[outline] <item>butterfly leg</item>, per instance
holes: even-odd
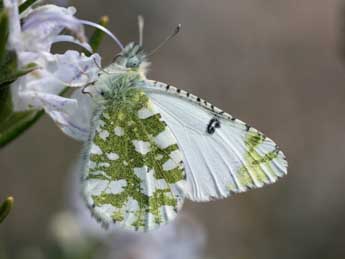
[[[84,94],[86,94],[92,97],[94,96],[92,95],[91,92],[85,90],[91,85],[94,85],[96,81],[92,81],[94,82],[91,82],[87,84],[82,87],[81,92]]]

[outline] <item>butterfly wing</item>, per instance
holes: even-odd
[[[202,99],[189,93],[166,84],[153,81],[147,81],[143,88],[151,99],[156,109],[162,116],[175,136],[179,146],[184,156],[184,163],[187,177],[186,197],[196,201],[207,201],[211,199],[227,197],[232,193],[244,192],[249,189],[261,187],[266,184],[272,183],[287,173],[287,162],[284,155],[275,143],[260,132],[228,114]]]
[[[92,134],[85,151],[83,174],[83,193],[88,206],[96,218],[102,222],[104,226],[114,223],[121,225],[128,229],[143,231],[151,230],[174,219],[183,202],[183,193],[180,185],[185,179],[182,153],[179,150],[175,138],[159,114],[153,107],[149,99],[143,92],[136,89],[130,89],[125,96],[126,101],[108,105],[102,110],[97,112],[94,119]]]

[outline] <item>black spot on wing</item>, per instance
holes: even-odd
[[[219,122],[218,118],[212,118],[209,122],[206,129],[207,133],[211,135],[214,134],[216,129],[221,127],[220,120]]]

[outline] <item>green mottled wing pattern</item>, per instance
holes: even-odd
[[[277,178],[284,175],[285,168],[286,162],[285,157],[278,147],[274,142],[266,137],[261,133],[255,130],[248,130],[244,140],[244,144],[246,151],[243,159],[244,163],[237,172],[239,183],[245,187],[250,188],[256,187],[260,187],[265,184],[275,182]],[[275,170],[278,162],[280,163],[280,167],[277,168],[281,170]],[[230,189],[236,189],[236,186],[234,186]]]
[[[245,151],[242,159],[243,163],[235,172],[234,176],[235,182],[227,186],[231,192],[242,192],[254,188],[262,187],[263,185],[273,183],[279,178],[286,174],[286,168],[287,164],[284,155],[277,145],[273,141],[254,129],[250,129],[246,131],[242,140]]]
[[[227,197],[234,193],[244,192],[250,189],[262,187],[263,185],[272,183],[287,173],[287,162],[283,153],[273,141],[254,128],[228,114],[204,100],[190,93],[167,84],[154,81],[147,81],[144,88],[155,108],[160,113],[175,136],[184,157],[184,163],[187,179],[185,197],[195,201],[205,201]]]
[[[122,100],[105,105],[102,110],[95,115],[92,135],[86,148],[85,165],[83,179],[83,193],[88,206],[91,210],[93,215],[107,227],[110,223],[115,223],[129,229],[144,231],[153,229],[174,219],[183,202],[184,195],[182,190],[185,177],[182,152],[181,154],[175,138],[159,114],[153,107],[147,95],[135,88],[130,88],[122,95]]]

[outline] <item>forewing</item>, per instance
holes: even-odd
[[[147,81],[143,88],[150,97],[156,109],[162,116],[177,139],[179,147],[183,153],[187,180],[185,197],[197,201],[207,201],[211,199],[226,197],[233,193],[243,192],[253,188],[261,187],[266,184],[272,183],[287,173],[287,162],[284,155],[275,143],[260,132],[202,99],[189,93],[166,84],[153,81]]]
[[[84,174],[83,179],[83,191],[87,204],[95,216],[106,226],[113,222],[130,229],[145,231],[153,229],[174,219],[183,202],[183,193],[180,186],[185,180],[182,152],[180,152],[175,138],[159,114],[153,107],[148,97],[141,91],[133,89],[128,91],[125,97],[126,101],[119,104],[108,105],[95,117],[93,134],[89,144],[86,149]]]

